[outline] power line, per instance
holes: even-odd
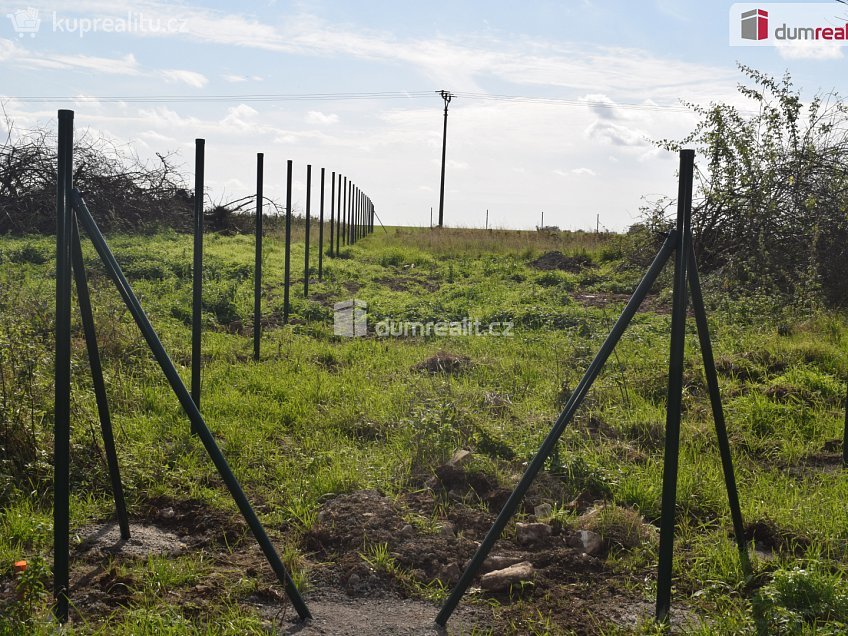
[[[78,103],[82,102],[119,103],[210,103],[233,102],[311,102],[377,100],[405,100],[431,98],[433,91],[397,91],[329,93],[281,94],[180,95],[114,96],[54,96],[5,96],[1,98],[24,103]],[[690,112],[685,106],[675,105],[624,103],[600,100],[463,92],[451,92],[454,96],[469,100],[556,105],[576,107],[582,106],[595,108],[658,111],[675,111]]]

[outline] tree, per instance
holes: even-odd
[[[669,150],[695,146],[699,158],[693,217],[694,242],[704,271],[719,272],[730,285],[776,292],[790,297],[815,292],[834,305],[848,305],[848,120],[848,106],[836,93],[816,94],[805,107],[787,72],[780,80],[742,64],[738,66],[749,82],[737,88],[756,108],[748,114],[729,104],[713,103],[706,107],[687,104],[701,118],[695,129],[681,141],[662,140],[657,144]]]

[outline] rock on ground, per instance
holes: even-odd
[[[480,581],[481,587],[485,590],[493,592],[500,592],[507,591],[513,586],[525,582],[532,582],[535,574],[532,564],[528,561],[524,561],[503,569],[490,572],[482,576]]]
[[[540,542],[552,535],[552,527],[544,523],[522,523],[520,522],[516,524],[516,542],[521,545],[526,545]]]

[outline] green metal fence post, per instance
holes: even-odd
[[[323,257],[324,235],[324,211],[325,189],[325,168],[321,167],[319,211],[319,240],[318,263],[318,280],[321,281],[323,274]]]
[[[56,239],[56,307],[55,340],[54,402],[54,570],[54,614],[60,622],[67,622],[69,607],[68,596],[69,580],[70,416],[71,330],[71,240],[72,215],[71,196],[73,167],[73,124],[74,112],[70,110],[58,110],[57,180],[56,201],[57,224]]]
[[[203,214],[204,204],[205,154],[205,139],[195,139],[195,191],[193,261],[192,292],[192,347],[191,370],[191,395],[196,405],[200,408],[201,386],[201,325],[202,311],[203,241],[204,223]],[[196,432],[192,427],[192,432]]]
[[[744,527],[732,459],[730,446],[720,394],[709,329],[694,249],[690,239],[688,271],[689,286],[699,339],[715,426],[735,537],[740,555],[743,572],[748,576],[753,574],[744,533]]]
[[[304,297],[308,297],[309,277],[309,266],[310,230],[311,200],[311,178],[312,170],[311,163],[307,167],[306,196],[305,226],[304,249]]]
[[[678,470],[685,336],[685,325],[687,310],[687,268],[688,264],[694,158],[694,150],[680,150],[679,184],[676,228],[677,238],[675,261],[670,350],[666,428],[662,496],[659,557],[656,602],[656,617],[658,621],[667,621],[669,612],[671,597],[676,504],[676,493]]]
[[[291,236],[291,221],[292,213],[291,209],[292,201],[292,160],[287,160],[287,182],[286,205],[285,230],[284,265],[284,296],[283,323],[288,325],[290,307],[289,302],[290,280],[290,258]]]
[[[254,274],[254,309],[253,332],[254,360],[258,362],[260,358],[261,336],[261,295],[262,273],[262,256],[264,187],[264,153],[257,153],[256,211],[255,218],[255,251]]]
[[[72,267],[77,290],[77,294],[98,413],[109,475],[113,493],[121,539],[130,539],[129,522],[121,480],[102,367],[96,337],[96,332],[78,228],[75,215],[72,215],[71,227],[72,233]]]
[[[332,257],[335,253],[334,248],[335,231],[334,229],[335,219],[335,203],[336,181],[336,174],[334,170],[331,174],[330,216],[330,223],[329,227],[330,231],[328,256]]]

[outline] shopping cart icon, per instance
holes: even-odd
[[[14,30],[18,35],[19,38],[23,38],[25,34],[29,34],[31,38],[34,38],[40,27],[41,22],[38,9],[29,7],[25,9],[21,9],[7,15],[11,22]]]

